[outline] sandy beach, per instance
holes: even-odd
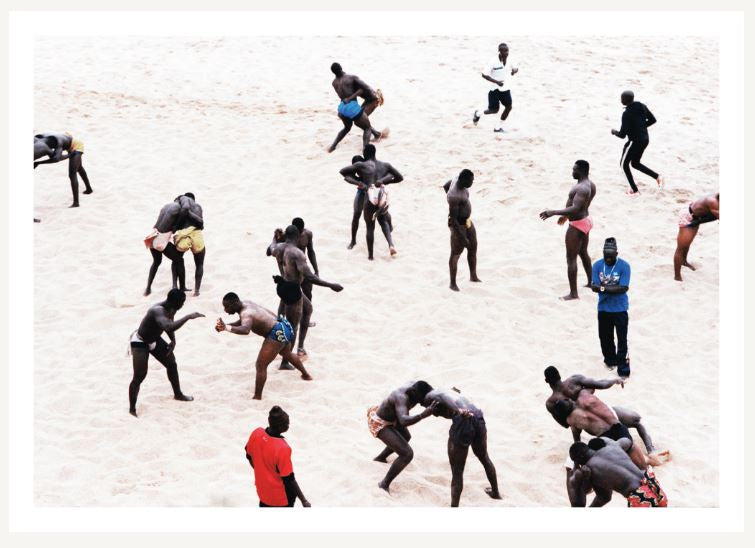
[[[503,500],[490,500],[483,468],[470,451],[461,506],[567,507],[563,464],[572,436],[546,413],[543,368],[555,364],[564,375],[616,376],[604,367],[597,333],[596,296],[582,287],[578,302],[558,301],[568,290],[562,226],[537,214],[565,204],[575,159],[587,159],[598,191],[590,210],[595,223],[588,251],[598,260],[605,237],[617,238],[620,256],[631,264],[629,347],[633,374],[626,386],[599,393],[605,403],[637,409],[658,448],[671,450],[673,460],[655,470],[672,507],[718,507],[719,225],[702,225],[688,257],[698,271],[683,270],[683,283],[673,281],[678,212],[696,197],[718,190],[718,47],[714,38],[607,38],[506,37],[519,70],[512,83],[513,109],[503,135],[494,135],[492,114],[473,127],[471,113],[485,105],[488,85],[479,75],[494,60],[498,37],[369,38],[375,54],[365,62],[363,38],[68,38],[66,54],[78,60],[69,66],[43,54],[55,40],[36,41],[34,133],[69,131],[86,144],[83,162],[95,191],[72,210],[66,163],[41,166],[34,173],[34,274],[34,503],[43,506],[255,506],[258,501],[243,448],[252,429],[265,425],[269,407],[280,404],[291,416],[290,441],[297,480],[313,506],[448,506],[451,476],[446,451],[449,421],[432,417],[411,428],[415,458],[393,484],[390,496],[376,487],[387,466],[371,461],[384,446],[367,431],[366,410],[407,380],[422,379],[437,387],[457,387],[486,413],[489,453],[496,467]],[[128,414],[127,388],[133,372],[126,341],[150,305],[162,300],[170,287],[170,262],[164,258],[149,298],[143,296],[151,257],[142,243],[164,203],[190,190],[204,209],[207,252],[201,296],[189,296],[178,316],[198,310],[207,316],[177,330],[176,356],[183,389],[195,402],[175,402],[163,368],[154,358],[138,398],[139,420]],[[262,339],[214,332],[215,318],[224,317],[221,296],[230,291],[276,310],[275,261],[264,254],[275,230],[299,215],[313,232],[321,278],[344,285],[341,294],[316,286],[306,365],[315,380],[308,382],[271,364],[262,401],[252,401],[254,363]],[[374,262],[368,262],[362,222],[354,250],[347,251],[354,189],[337,174],[361,148],[361,132],[354,129],[331,155],[324,152],[340,128],[329,66],[334,61],[384,92],[386,101],[370,118],[377,129],[390,127],[390,137],[378,145],[378,158],[392,163],[406,179],[389,189],[397,256],[391,259],[382,233],[376,230]],[[459,261],[459,294],[448,290],[449,233],[443,184],[465,167],[475,171],[471,199],[479,243],[478,272],[483,284],[470,284],[465,256]],[[642,194],[631,199],[619,164],[622,142],[609,133],[621,123],[620,92],[628,87],[657,117],[643,162],[666,177],[664,191],[642,173],[634,175]],[[187,282],[193,288],[194,264],[186,254]],[[609,506],[626,505],[617,494]]]

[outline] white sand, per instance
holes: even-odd
[[[488,499],[483,468],[470,452],[461,503],[465,506],[566,506],[562,464],[572,437],[545,412],[544,366],[554,363],[563,373],[607,377],[598,342],[595,296],[583,289],[578,303],[556,300],[568,291],[562,227],[537,217],[542,209],[562,207],[571,184],[571,166],[578,157],[590,161],[598,193],[593,204],[590,254],[598,260],[605,236],[616,236],[621,256],[632,264],[629,343],[633,370],[629,385],[600,394],[607,403],[637,408],[658,446],[673,451],[674,460],[656,471],[673,507],[718,505],[718,224],[703,225],[689,255],[698,272],[685,271],[682,285],[672,277],[678,210],[693,198],[718,188],[718,52],[715,40],[683,39],[510,38],[511,54],[522,65],[513,89],[514,107],[504,136],[493,136],[491,115],[472,128],[471,112],[485,104],[488,87],[478,73],[495,56],[496,38],[376,38],[366,63],[363,42],[348,38],[226,39],[66,39],[71,66],[43,54],[57,42],[41,39],[36,49],[35,132],[68,130],[85,142],[84,163],[96,191],[73,210],[65,163],[35,170],[35,256],[35,503],[40,505],[109,506],[257,505],[250,469],[241,451],[251,430],[263,424],[273,403],[289,411],[295,471],[305,495],[317,506],[444,506],[450,501],[450,472],[446,455],[448,420],[430,418],[412,428],[415,459],[393,484],[391,498],[375,487],[387,468],[371,460],[383,446],[366,429],[365,411],[399,384],[420,377],[437,386],[457,386],[486,412],[490,454],[497,468],[503,501]],[[314,231],[322,278],[344,284],[342,294],[316,287],[314,321],[307,340],[313,383],[271,366],[262,402],[252,401],[253,364],[262,339],[214,333],[222,295],[230,290],[275,309],[274,261],[264,255],[274,228],[285,226],[296,215]],[[192,403],[175,402],[163,369],[153,358],[138,401],[139,420],[126,413],[131,366],[125,342],[151,304],[163,298],[170,286],[169,260],[163,260],[151,297],[142,297],[151,258],[141,243],[163,204],[185,191],[193,191],[205,211],[207,254],[202,296],[189,299],[180,314],[199,310],[207,315],[177,331],[177,356],[183,389],[197,399]],[[391,261],[382,234],[376,232],[376,261],[367,262],[363,223],[355,250],[347,250],[354,187],[343,183],[338,172],[361,147],[359,133],[353,130],[331,156],[323,151],[340,128],[328,65],[335,60],[385,93],[387,103],[372,115],[376,128],[391,127],[391,138],[378,146],[378,157],[394,163],[406,180],[390,190],[398,256]],[[476,172],[471,203],[479,237],[479,285],[469,283],[465,259],[460,260],[459,295],[448,290],[446,204],[441,185],[465,166]],[[656,194],[652,180],[636,174],[643,196],[627,199],[619,159],[622,143],[608,132],[620,125],[619,93],[630,87],[658,118],[643,162],[665,175],[668,189]],[[193,286],[193,263],[187,254],[188,285]]]

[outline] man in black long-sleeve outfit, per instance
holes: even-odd
[[[621,96],[621,102],[626,107],[622,117],[622,123],[620,131],[611,130],[612,134],[622,139],[628,136],[628,140],[624,147],[622,165],[631,189],[626,191],[628,195],[638,195],[639,191],[634,181],[630,166],[645,174],[654,178],[660,188],[663,183],[662,177],[657,173],[647,167],[640,162],[642,156],[649,143],[649,138],[647,128],[655,123],[656,119],[644,104],[634,101],[634,93],[630,91],[624,91]]]

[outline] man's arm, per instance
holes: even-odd
[[[601,507],[608,503],[612,498],[612,492],[610,489],[606,489],[599,487],[593,486],[595,497],[589,507]]]
[[[293,473],[289,475],[281,478],[283,482],[289,506],[293,507],[297,498],[299,499],[304,507],[311,507],[311,505],[303,494]]]
[[[203,227],[203,223],[202,208],[197,203],[195,208],[190,208],[186,214],[194,221],[195,226],[199,227]]]
[[[327,287],[334,291],[339,292],[344,288],[340,284],[332,283],[322,280],[310,269],[306,263],[306,260],[303,253],[300,254],[297,254],[296,263],[298,271],[302,273],[305,278],[315,285]]]
[[[571,506],[574,507],[586,507],[586,495],[589,476],[589,468],[583,466],[574,470],[570,473],[567,472],[567,492]]]
[[[465,230],[463,230],[461,225],[458,221],[458,217],[460,216],[460,205],[453,200],[454,203],[449,203],[449,225],[454,232],[461,241],[464,246],[468,245],[468,241]]]
[[[718,220],[719,218],[719,209],[720,205],[719,201],[714,199],[712,197],[708,200],[708,206],[710,213],[716,217]]]
[[[204,317],[203,314],[196,312],[191,313],[178,320],[172,321],[166,315],[162,307],[155,308],[155,320],[159,327],[170,334],[171,333],[181,328],[188,320]]]
[[[346,176],[344,176],[344,180],[350,184],[355,185],[361,188],[364,188],[364,183],[356,177],[349,175]]]
[[[544,220],[555,215],[568,217],[577,212],[582,210],[589,194],[589,190],[580,188],[576,192],[570,206],[560,210],[547,210],[540,213],[540,218]]]
[[[254,465],[253,460],[250,454],[246,451],[246,446],[245,449],[244,448],[246,458],[249,462],[252,468],[254,469]]]
[[[620,130],[618,131],[612,129],[611,131],[613,135],[623,139],[627,136],[628,128],[628,114],[626,109],[622,116],[622,124]]]
[[[221,318],[218,321],[218,327],[222,326],[222,330],[230,332],[234,334],[243,335],[247,335],[251,332],[253,324],[253,318],[252,314],[242,312],[239,321],[232,324],[224,324]]]
[[[267,256],[275,255],[277,257],[277,252],[282,244],[281,240],[283,236],[283,230],[279,228],[274,231],[272,243],[268,247],[266,251]]]
[[[307,246],[307,255],[310,262],[314,270],[314,274],[319,277],[319,269],[317,263],[316,256],[313,244],[313,236],[311,232]]]
[[[447,194],[453,181],[452,180],[448,180],[443,186],[443,188],[446,194]]]
[[[166,331],[167,334],[169,338],[170,342],[168,346],[168,352],[173,351],[176,345],[176,341],[175,334],[173,331]]]
[[[575,375],[571,377],[572,382],[579,385],[583,388],[592,389],[607,389],[617,384],[624,386],[624,380],[620,378],[598,380],[586,377],[582,375]]]
[[[645,107],[646,119],[646,127],[649,127],[656,123],[656,119],[651,112],[647,107]]]
[[[503,86],[503,82],[494,79],[488,75],[484,73],[481,73],[482,77],[486,80],[499,86]]]
[[[415,415],[409,415],[405,400],[401,399],[395,403],[395,409],[398,423],[403,426],[410,426],[432,415],[438,403],[434,401],[420,413]]]
[[[573,440],[575,443],[581,441],[581,436],[582,430],[578,428],[572,426],[571,429],[573,437]]]
[[[381,185],[395,184],[403,181],[403,177],[398,170],[393,167],[390,163],[383,163],[388,172],[382,177],[378,180],[376,184]]]

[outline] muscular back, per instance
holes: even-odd
[[[303,232],[299,236],[297,243],[297,247],[303,252],[305,252],[311,241],[313,236],[311,230],[305,228]]]
[[[154,225],[154,228],[163,233],[177,230],[180,218],[181,206],[175,202],[170,202],[163,207],[160,211],[157,219]]]
[[[696,217],[702,217],[708,215],[714,215],[717,219],[719,216],[719,200],[716,194],[710,194],[693,202],[691,205],[692,214]]]
[[[595,452],[586,465],[590,472],[590,482],[594,485],[603,489],[615,491],[627,496],[638,487],[644,474],[633,463],[623,448],[612,440],[606,440],[606,446]]]
[[[165,314],[172,322],[175,312],[167,310],[160,304],[156,304],[151,307],[139,325],[138,332],[139,336],[147,343],[155,342],[163,332],[163,330],[156,321],[156,316],[159,314]]]
[[[415,406],[411,404],[406,393],[413,383],[410,382],[394,390],[380,405],[377,412],[380,417],[388,421],[397,421],[398,417],[396,406],[405,407],[406,411]]]
[[[594,436],[598,436],[605,432],[614,424],[619,422],[614,412],[604,403],[586,389],[578,395],[576,408],[570,413],[567,419],[569,426],[585,431]]]
[[[360,94],[364,99],[370,100],[374,98],[374,92],[367,84],[360,80],[356,75],[344,74],[340,77],[338,77],[333,80],[332,85],[340,99],[344,99],[354,94],[358,90],[362,90]]]
[[[244,300],[242,303],[242,309],[240,315],[241,324],[250,328],[255,334],[266,337],[276,323],[276,317],[273,312],[249,300]]]
[[[291,244],[287,244],[282,248],[281,259],[281,265],[284,279],[301,284],[305,278],[306,258],[303,252],[295,245]]]

